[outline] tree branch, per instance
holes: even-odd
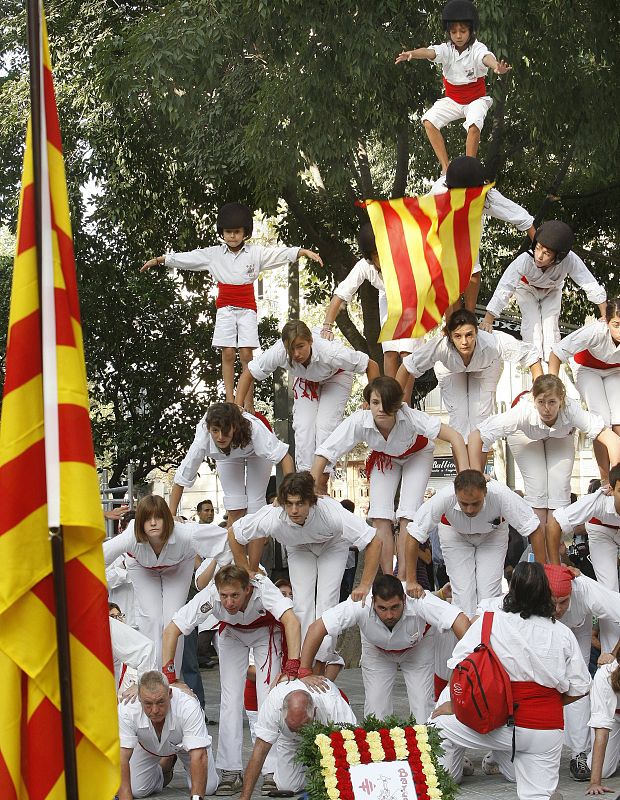
[[[395,198],[399,198],[404,196],[406,189],[408,173],[409,159],[409,124],[406,112],[398,128],[396,146],[396,168],[391,195]]]
[[[495,179],[503,166],[504,160],[503,147],[504,129],[504,114],[506,95],[506,90],[505,83],[500,82],[497,92],[497,96],[491,129],[491,135],[487,149],[486,162],[486,174],[489,179]]]
[[[358,144],[356,155],[360,176],[364,199],[369,199],[373,198],[375,193],[369,163],[367,151],[364,143],[360,141]]]
[[[589,192],[579,194],[561,194],[556,199],[563,202],[568,201],[578,201],[589,199],[609,192],[620,187],[620,182],[616,182],[611,184]]]

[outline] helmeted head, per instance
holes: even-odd
[[[245,238],[249,238],[252,234],[253,228],[253,215],[251,209],[246,205],[236,202],[232,202],[226,204],[219,209],[216,221],[216,227],[218,235],[223,239],[225,230],[243,229]]]
[[[460,51],[471,44],[475,38],[475,32],[478,26],[478,13],[473,3],[469,0],[450,0],[445,5],[442,12],[442,21],[444,28],[448,33],[451,41],[457,48]]]
[[[451,161],[448,166],[445,178],[445,183],[448,189],[457,188],[466,188],[482,186],[487,182],[483,165],[477,158],[469,156],[459,156]]]
[[[572,229],[564,222],[557,220],[549,220],[541,225],[537,230],[533,238],[531,248],[535,258],[538,264],[537,247],[539,252],[543,249],[554,254],[554,258],[549,260],[548,266],[564,259],[568,254],[574,243],[574,235]]]
[[[361,255],[368,261],[378,267],[378,255],[374,231],[370,222],[366,222],[361,225],[358,235],[358,244]]]

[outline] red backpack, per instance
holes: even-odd
[[[485,734],[505,725],[514,726],[514,706],[510,680],[508,675],[490,644],[490,637],[493,620],[493,612],[485,612],[483,616],[481,642],[470,655],[465,658],[454,668],[450,682],[450,690],[453,712],[460,722],[481,734]]]

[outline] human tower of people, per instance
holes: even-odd
[[[263,795],[290,796],[303,790],[304,768],[294,760],[301,727],[311,721],[356,722],[350,707],[333,682],[344,662],[336,650],[339,633],[357,625],[361,633],[365,712],[381,719],[394,712],[436,725],[444,738],[442,763],[457,781],[473,770],[464,748],[484,750],[483,772],[515,781],[518,798],[548,798],[557,788],[563,743],[571,750],[570,775],[589,784],[587,794],[603,794],[620,758],[620,704],[618,556],[620,513],[620,299],[611,299],[573,249],[573,232],[563,221],[549,220],[536,229],[528,212],[491,187],[483,211],[529,235],[532,245],[512,262],[501,277],[480,324],[474,312],[481,278],[478,261],[461,302],[448,310],[441,336],[383,342],[384,375],[375,361],[333,339],[334,318],[366,279],[378,289],[381,316],[387,317],[386,293],[372,227],[365,223],[359,231],[360,260],[335,290],[321,329],[312,331],[302,320],[288,320],[276,345],[260,352],[254,284],[260,272],[306,257],[322,264],[320,256],[306,248],[252,246],[252,210],[236,202],[224,205],[216,218],[221,245],[148,259],[141,270],[159,266],[208,272],[219,282],[213,345],[221,350],[226,401],[211,404],[175,477],[168,505],[157,495],[143,498],[126,530],[103,544],[110,588],[130,581],[135,628],[110,620],[120,688],[126,689],[128,674],[139,677],[119,705],[122,776],[119,800],[155,794],[170,780],[177,756],[186,768],[191,796],[237,794],[248,800],[261,773]],[[445,94],[422,118],[443,173],[431,193],[485,184],[484,169],[476,157],[485,116],[492,102],[484,81],[488,68],[500,75],[511,69],[476,38],[477,13],[469,0],[450,0],[443,9],[446,43],[402,52],[395,63],[424,58],[442,65]],[[514,723],[482,734],[456,714],[448,681],[451,673],[484,639],[492,646],[509,678],[515,703]],[[221,690],[218,753],[214,760],[201,704],[180,678],[190,679],[183,655],[198,627],[216,630]],[[253,406],[252,387],[279,367],[294,375],[293,416],[295,460]],[[338,460],[362,442],[367,446],[370,505],[366,522],[327,494],[330,474]],[[184,489],[192,486],[205,459],[214,461],[222,488],[228,526],[184,523],[176,516]],[[602,487],[571,504],[571,481],[577,429],[593,441]],[[582,289],[601,317],[561,339],[559,329],[564,282],[568,276]],[[505,436],[524,480],[524,496],[483,474],[488,454]],[[496,388],[505,360],[530,371],[533,382],[506,413],[493,413]],[[450,582],[433,594],[418,583],[418,557],[436,531]],[[415,380],[434,367],[449,424],[407,405]],[[561,563],[561,538],[586,525],[596,581]],[[457,471],[455,481],[424,503],[437,439],[450,444]],[[501,589],[510,525],[530,544],[532,555],[515,567],[507,594]],[[290,580],[273,584],[260,565],[269,536],[286,550]],[[466,155],[449,160],[440,128],[460,118],[467,132]],[[521,311],[521,340],[493,330],[493,323],[513,296]],[[340,603],[340,588],[352,547],[365,552],[359,585]],[[242,772],[243,707],[252,708],[252,674],[258,712],[252,715],[253,754]],[[601,665],[592,682],[588,670],[593,615],[600,621]],[[366,374],[363,408],[344,417],[355,374]],[[393,706],[392,690],[399,667],[407,684],[408,707]],[[568,398],[559,372],[568,363],[582,402]],[[276,464],[283,475],[274,503],[266,504],[267,483]],[[243,371],[234,385],[237,350]]]

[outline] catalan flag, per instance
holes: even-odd
[[[384,201],[368,200],[364,204],[367,209],[374,232],[387,296],[388,316],[382,328],[379,341],[406,338],[419,338],[439,324],[447,308],[456,301],[468,285],[478,253],[481,230],[481,220],[486,194],[493,184],[465,189],[452,189],[442,194],[403,198]]]
[[[74,736],[80,798],[112,798],[120,783],[118,728],[102,553],[103,521],[92,442],[75,267],[61,141],[44,20],[40,30],[41,96],[41,178],[35,187],[33,160],[33,126],[30,120],[26,140],[11,299],[5,381],[0,430],[0,670],[0,799],[8,800],[53,800],[66,797],[57,656],[56,617],[49,529],[61,526],[64,538],[74,717]],[[41,274],[37,268],[36,207],[41,221],[40,248]]]

